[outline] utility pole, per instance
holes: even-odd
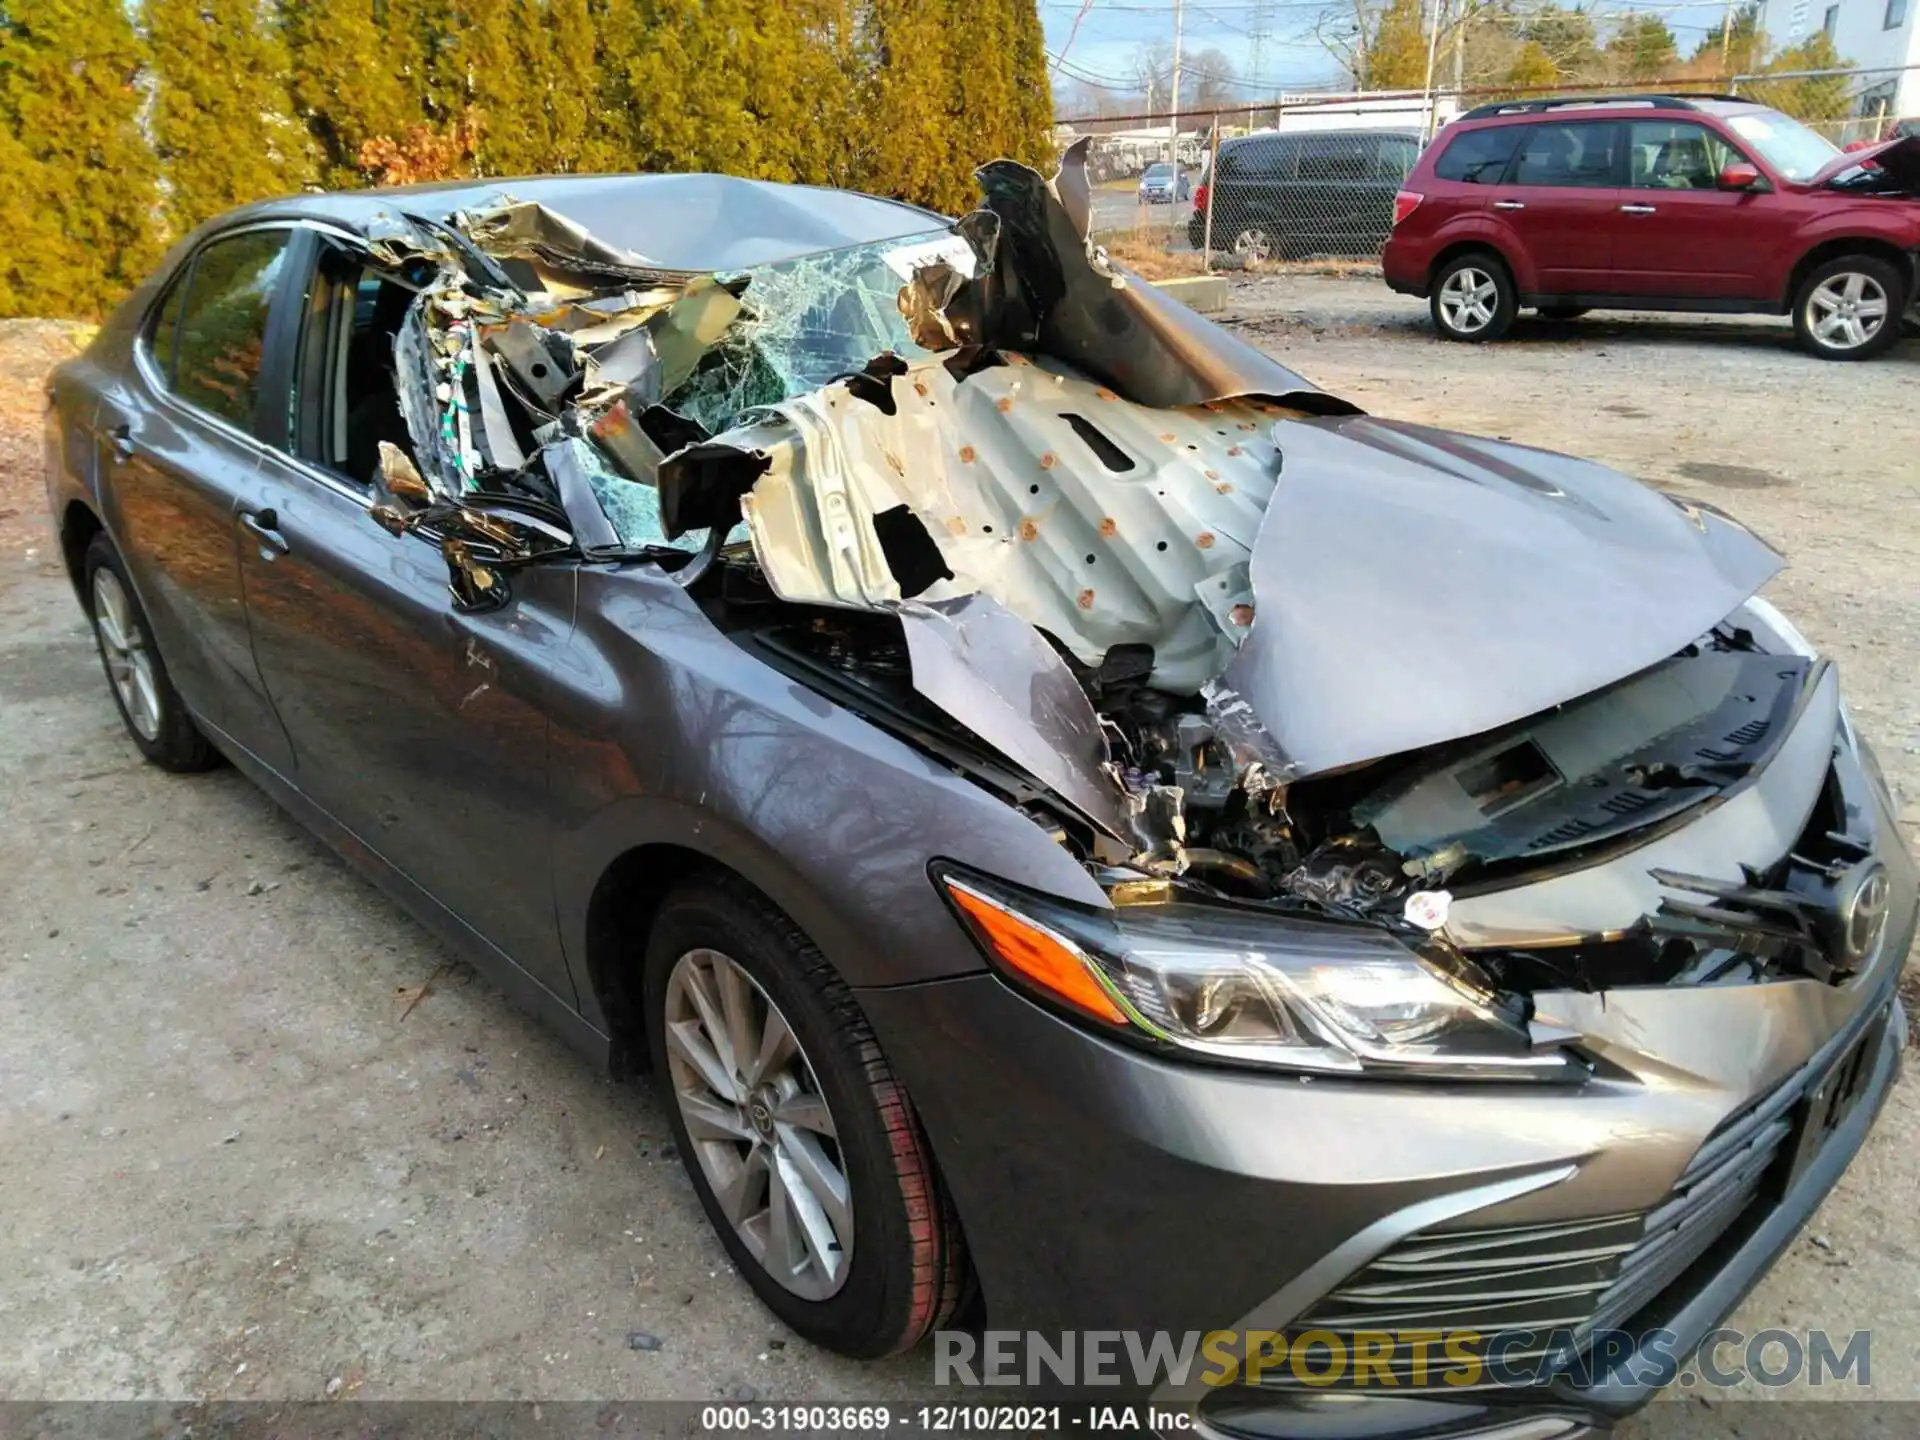
[[[1729,78],[1731,74],[1730,51],[1732,26],[1734,15],[1734,0],[1727,0],[1723,24],[1722,47],[1722,62],[1721,73],[1723,78]]]
[[[1179,101],[1182,63],[1184,0],[1175,0],[1172,69],[1170,85],[1169,156],[1173,167],[1174,205],[1177,211],[1180,172],[1178,148]]]

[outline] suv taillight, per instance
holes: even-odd
[[[1403,190],[1396,193],[1394,200],[1394,215],[1393,222],[1396,227],[1407,219],[1421,203],[1424,197],[1420,193]]]
[[[1203,182],[1195,188],[1192,198],[1194,207],[1197,212],[1203,212],[1208,208],[1209,188],[1208,182]]]

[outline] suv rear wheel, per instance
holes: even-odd
[[[1893,265],[1873,255],[1849,255],[1830,260],[1815,268],[1803,281],[1794,304],[1794,326],[1801,346],[1813,355],[1829,360],[1861,360],[1880,354],[1897,341],[1901,333],[1900,321],[1909,301],[1907,281]]]
[[[1499,339],[1510,327],[1518,310],[1518,297],[1506,266],[1489,252],[1477,251],[1458,256],[1446,263],[1436,276],[1431,293],[1430,308],[1436,328],[1445,339],[1467,342],[1483,342]]]

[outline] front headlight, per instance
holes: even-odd
[[[1323,1073],[1570,1081],[1586,1078],[1586,1067],[1563,1052],[1534,1053],[1526,1027],[1498,998],[1446,973],[1386,933],[1363,925],[1313,921],[1206,905],[1170,904],[1092,912],[966,872],[941,869],[936,878],[994,968],[1024,989],[1131,1039],[1236,1063]]]

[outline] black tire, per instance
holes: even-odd
[[[194,723],[173,684],[147,618],[127,574],[123,561],[105,534],[95,534],[84,555],[82,569],[82,595],[109,688],[128,735],[146,759],[168,771],[183,773],[203,771],[220,764],[221,756]],[[98,614],[103,572],[111,578],[124,602],[123,620],[135,631],[151,685],[152,701],[157,714],[144,729],[135,719],[115,677],[115,660],[110,656],[108,633]]]
[[[1518,295],[1506,265],[1490,251],[1472,251],[1452,258],[1435,274],[1430,293],[1430,310],[1435,327],[1444,338],[1465,343],[1484,343],[1504,337],[1518,313]],[[1461,318],[1486,311],[1486,319],[1470,325],[1452,317],[1458,297],[1454,288],[1468,275],[1478,276],[1476,291],[1490,283],[1493,292],[1471,311],[1460,308]]]
[[[1911,298],[1908,280],[1895,265],[1869,253],[1836,257],[1816,267],[1804,278],[1794,298],[1793,321],[1797,338],[1803,350],[1822,359],[1844,361],[1866,360],[1885,352],[1901,338],[1901,321]],[[1878,303],[1879,312],[1871,321],[1835,310],[1834,305]],[[1850,318],[1858,329],[1869,330],[1863,340],[1853,341],[1844,337]],[[1824,330],[1828,324],[1835,325],[1838,334]]]
[[[648,938],[644,976],[647,1033],[653,1063],[683,1162],[707,1215],[738,1269],[766,1306],[794,1331],[816,1344],[858,1359],[904,1352],[953,1317],[966,1289],[968,1268],[961,1230],[935,1168],[933,1153],[903,1088],[895,1078],[854,996],[818,950],[788,918],[745,883],[729,875],[707,875],[684,882],[663,901]],[[785,1016],[830,1112],[854,1220],[852,1257],[838,1291],[819,1301],[794,1293],[767,1271],[729,1221],[693,1146],[670,1073],[665,1026],[669,976],[680,958],[698,950],[717,951],[741,968]]]
[[[1580,306],[1541,306],[1537,312],[1541,318],[1558,322],[1572,321],[1582,317],[1589,313],[1589,308]]]

